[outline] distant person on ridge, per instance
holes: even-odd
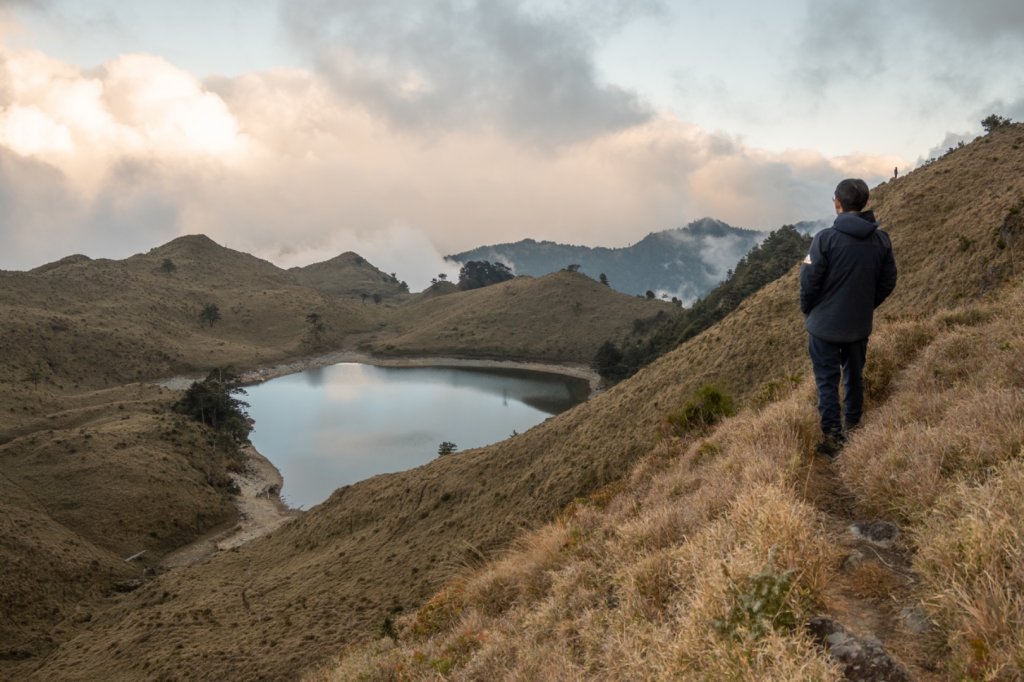
[[[847,432],[860,423],[863,407],[863,386],[862,373],[866,358],[868,338],[872,330],[873,311],[895,290],[897,271],[890,238],[879,226],[871,210],[864,210],[869,197],[869,188],[862,179],[845,179],[838,184],[833,198],[837,217],[833,225],[815,235],[800,271],[800,307],[805,317],[805,327],[809,334],[809,352],[817,385],[820,422],[823,438],[818,447],[818,452],[831,458],[836,456],[845,442]],[[840,409],[839,386],[841,377],[844,385],[844,410]]]

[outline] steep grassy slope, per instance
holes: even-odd
[[[524,277],[479,289],[455,292],[442,296],[420,296],[393,315],[388,335],[366,343],[366,348],[384,354],[478,357],[508,359],[524,359],[589,363],[601,342],[608,337],[618,338],[632,328],[635,320],[647,318],[672,308],[669,304],[621,294],[579,273],[559,272],[537,279]]]
[[[519,539],[512,552],[451,582],[417,612],[395,619],[394,637],[353,649],[310,680],[434,679],[440,670],[452,679],[710,679],[843,680],[842,665],[815,643],[802,624],[815,615],[836,619],[858,634],[876,636],[914,679],[1017,679],[1024,659],[1021,553],[1024,520],[1017,500],[1024,481],[1024,289],[1019,282],[996,301],[970,305],[924,319],[885,325],[875,340],[876,361],[868,369],[874,410],[834,466],[812,455],[817,433],[813,384],[808,378],[777,402],[725,421],[717,429],[659,443],[621,486],[577,503],[555,522]],[[893,543],[869,544],[848,531],[848,525],[870,518],[898,523],[903,535]],[[755,602],[755,586],[782,588]]]
[[[762,410],[748,410],[712,432],[657,444],[614,495],[600,494],[572,509],[556,523],[518,540],[516,551],[453,582],[390,630],[398,639],[354,649],[311,679],[433,679],[440,670],[453,679],[636,679],[639,672],[654,678],[819,680],[843,678],[842,662],[828,657],[800,625],[810,616],[824,614],[883,642],[915,679],[1016,679],[1024,667],[1024,645],[1018,625],[1024,617],[1024,574],[1020,573],[1024,522],[1015,499],[1024,488],[1024,286],[1013,261],[1020,258],[1024,232],[1017,218],[1024,196],[1024,129],[1019,125],[956,153],[876,193],[881,216],[890,216],[903,279],[872,341],[867,377],[871,408],[866,422],[833,468],[813,457],[816,428],[813,384],[808,378],[761,394]],[[870,517],[898,522],[904,534],[895,545],[874,546],[852,535],[846,525]],[[754,602],[754,585],[783,585],[782,599]],[[914,200],[945,189],[942,214]],[[1000,188],[983,194],[988,210],[977,211],[972,190]],[[977,174],[994,159],[1003,161],[985,183]],[[760,295],[746,306],[748,315],[772,297]],[[678,352],[650,369],[681,360]]]
[[[550,659],[519,671],[525,677],[550,671],[585,677],[597,650],[625,676],[647,662],[643,650],[698,677],[746,674],[766,679],[823,678],[836,672],[805,639],[773,634],[751,659],[742,639],[722,642],[707,626],[731,591],[771,560],[773,571],[806,566],[797,583],[815,604],[864,607],[872,568],[835,595],[828,589],[835,532],[846,518],[814,492],[837,487],[836,478],[802,461],[813,445],[815,418],[807,367],[794,272],[749,299],[723,321],[598,398],[502,444],[437,460],[411,472],[381,476],[341,490],[299,520],[266,537],[194,568],[168,573],[95,615],[89,627],[50,655],[34,673],[37,679],[126,677],[288,679],[357,638],[373,636],[389,612],[416,608],[442,584],[521,534],[522,528],[551,520],[579,495],[622,479],[646,454],[652,457],[619,494],[609,521],[588,514],[565,535],[576,554],[568,572],[555,576],[543,555],[525,581],[482,582],[493,617],[502,617],[519,592],[553,597],[528,631],[530,645]],[[1019,330],[1020,297],[1002,300],[1017,275],[1021,239],[1017,219],[1024,196],[1024,129],[1014,125],[876,191],[874,206],[891,231],[901,271],[900,287],[882,310],[872,355],[871,396],[876,420],[918,352],[932,340],[919,327],[962,326],[979,298]],[[517,660],[528,660],[519,639],[504,648],[486,649],[473,626],[453,617],[461,602],[440,595],[426,612],[423,636],[440,631],[428,655],[450,649],[448,670],[511,670]],[[706,443],[657,445],[664,417],[712,380],[748,404],[770,405],[763,412],[746,413]],[[601,560],[604,551],[637,556],[640,566],[610,576]],[[671,504],[647,519],[637,515],[646,504],[644,486]],[[492,651],[498,667],[469,668],[469,651]],[[716,572],[723,561],[735,568],[736,582]],[[1013,499],[1009,486],[988,490],[990,497]],[[671,467],[674,478],[653,480],[653,469]],[[790,603],[795,618],[807,615],[810,605]],[[1017,354],[1020,335],[1000,340]],[[586,630],[576,618],[592,618],[596,629]],[[606,590],[624,580],[631,593]],[[617,612],[602,622],[600,604]],[[644,613],[652,625],[645,630],[636,614]],[[971,638],[952,639],[969,651]],[[428,657],[424,675],[437,674]],[[684,621],[663,619],[667,609]],[[554,548],[565,544],[554,530]]]

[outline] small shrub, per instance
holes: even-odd
[[[399,637],[398,632],[395,626],[394,621],[390,615],[385,615],[379,627],[379,633],[382,638],[388,638],[397,643]]]
[[[438,448],[438,456],[442,456],[449,455],[455,453],[458,449],[457,445],[453,442],[449,441],[443,441]]]
[[[412,627],[412,634],[421,638],[426,638],[451,628],[461,615],[464,609],[464,595],[461,587],[447,587],[433,597],[416,612]]]
[[[792,633],[796,628],[798,619],[791,598],[794,588],[794,570],[776,572],[770,564],[757,574],[733,581],[726,568],[722,566],[729,581],[728,595],[730,607],[725,617],[712,623],[720,634],[737,640],[762,638],[774,629]]]
[[[732,397],[716,386],[710,384],[700,387],[694,399],[688,402],[679,410],[668,415],[667,421],[673,434],[679,436],[696,431],[704,431],[724,418],[735,414],[734,402]]]

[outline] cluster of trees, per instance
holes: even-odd
[[[572,263],[562,268],[562,271],[572,272],[575,273],[580,272],[581,265],[576,263]],[[608,278],[605,273],[600,273],[598,279],[599,282],[604,285],[610,287],[610,283]]]
[[[513,279],[515,275],[510,268],[502,263],[492,263],[488,261],[470,261],[461,266],[458,283],[459,290],[468,290],[480,288]]]
[[[244,443],[248,438],[251,428],[251,422],[246,411],[248,404],[235,396],[246,394],[241,386],[239,376],[230,368],[219,368],[211,371],[204,380],[193,382],[184,395],[173,407],[176,411],[204,424],[227,437],[235,443]]]
[[[1012,120],[1007,117],[1003,117],[993,113],[991,114],[980,122],[986,133],[991,133],[994,129],[1005,126],[1008,126],[1012,124]]]
[[[791,225],[786,225],[772,233],[738,262],[735,269],[727,272],[727,279],[688,309],[681,310],[678,314],[653,318],[635,323],[633,334],[619,344],[611,340],[606,341],[598,350],[593,361],[594,368],[608,381],[617,382],[634,374],[641,368],[711,326],[739,306],[742,301],[767,284],[777,279],[803,258],[810,244],[811,237],[800,233]]]

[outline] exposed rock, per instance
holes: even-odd
[[[134,579],[119,582],[114,584],[114,590],[122,593],[126,593],[134,591],[143,585],[143,581],[140,579]]]
[[[826,617],[815,617],[808,622],[807,627],[812,635],[843,668],[844,678],[860,682],[911,682],[912,679],[905,669],[891,657],[878,640],[872,637],[859,638],[848,631],[839,623]]]
[[[865,555],[858,550],[853,550],[843,559],[840,566],[843,571],[850,572],[854,571],[862,566],[865,560]]]
[[[899,619],[901,624],[906,631],[916,634],[924,634],[928,632],[932,629],[933,625],[931,618],[925,610],[919,606],[914,607],[906,607],[900,610]]]
[[[849,526],[849,530],[855,537],[880,547],[888,547],[899,537],[900,533],[898,526],[890,522],[877,520],[857,522]]]

